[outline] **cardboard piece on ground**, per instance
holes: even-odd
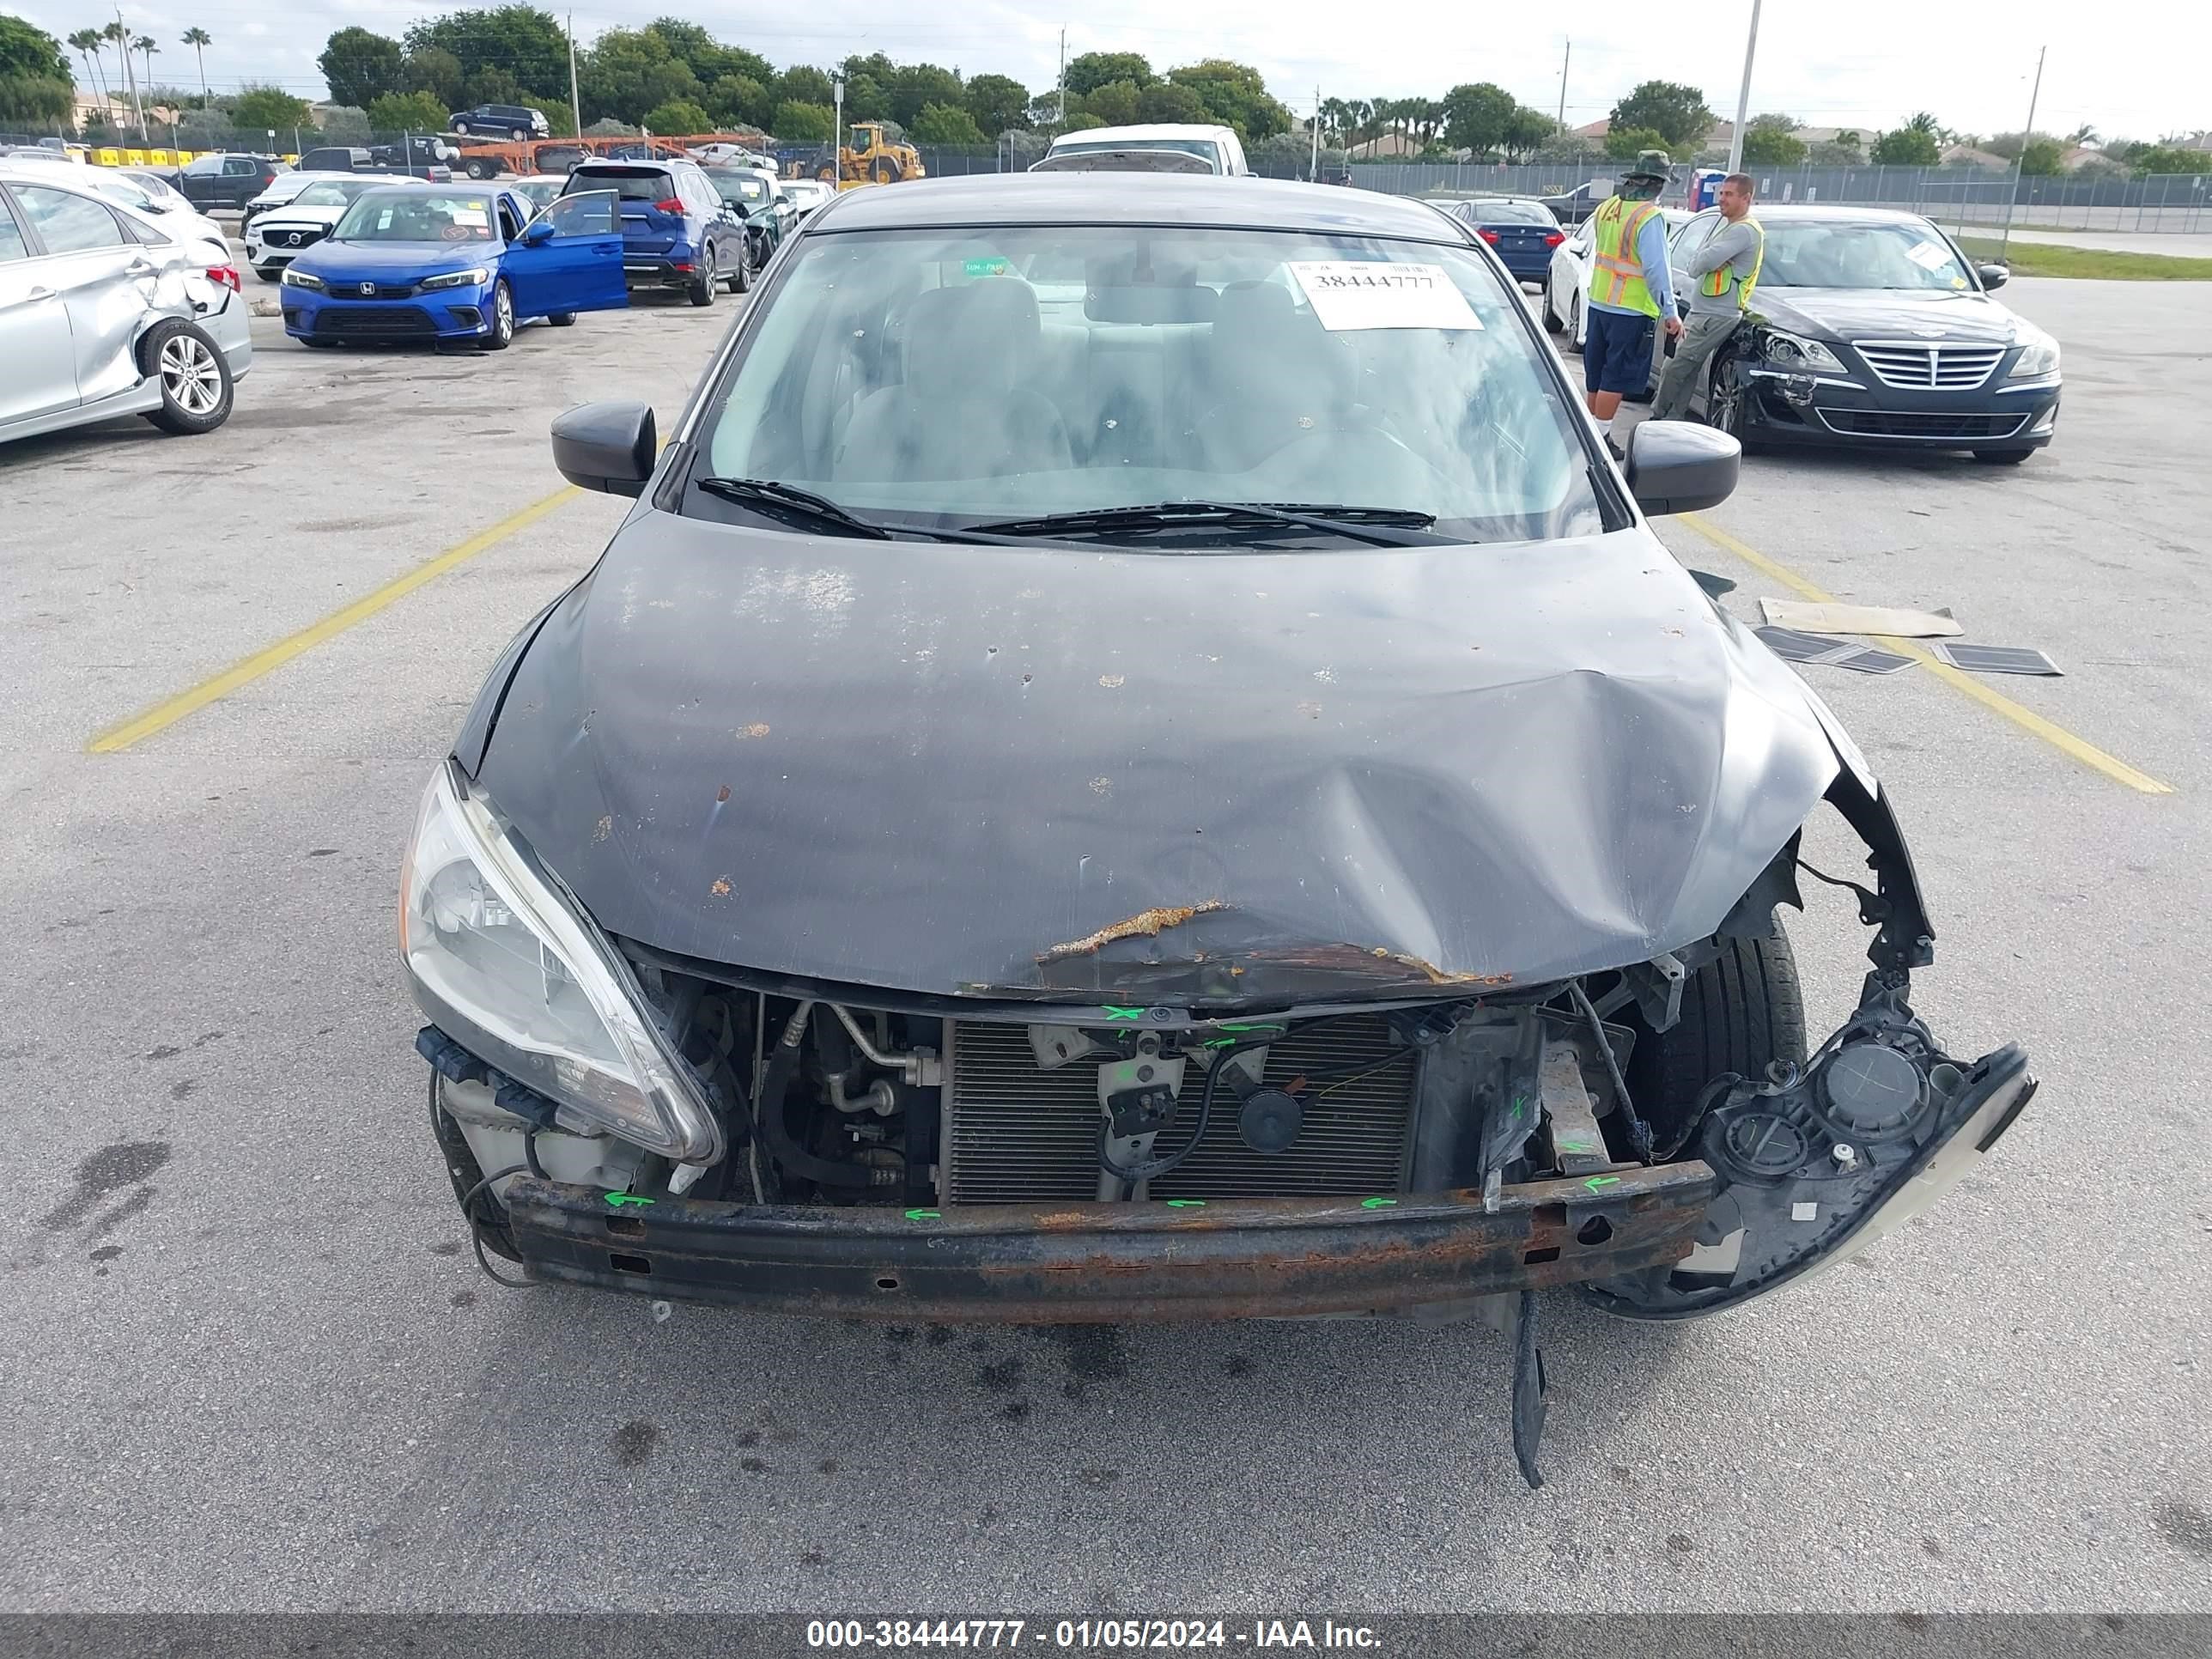
[[[1940,642],[1931,647],[1932,653],[1954,667],[1971,672],[2063,677],[2063,673],[2043,652],[2033,648]]]
[[[1952,636],[1964,632],[1947,606],[1934,611],[1838,603],[1781,600],[1763,597],[1759,602],[1764,620],[1769,624],[1812,632],[1909,638]]]

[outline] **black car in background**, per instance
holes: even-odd
[[[1766,234],[1764,262],[1746,323],[1693,393],[1692,409],[1748,446],[1805,444],[1896,450],[1964,449],[1990,464],[2017,465],[2052,440],[2062,386],[2058,343],[1990,295],[2009,276],[2004,266],[1972,264],[1939,227],[1916,214],[1879,209],[1778,206],[1756,210]],[[1679,298],[1691,292],[1686,263],[1718,223],[1717,211],[1695,216],[1674,234],[1669,252]]]
[[[1539,198],[1562,225],[1579,225],[1587,220],[1600,204],[1614,192],[1615,186],[1610,179],[1594,179],[1561,194]]]
[[[551,137],[550,125],[543,111],[535,107],[499,104],[483,104],[469,110],[453,112],[449,118],[451,130],[455,135],[504,137],[518,142]]]
[[[241,208],[279,175],[293,171],[288,163],[269,155],[219,153],[198,157],[176,171],[169,180],[194,207],[204,210],[212,207]]]

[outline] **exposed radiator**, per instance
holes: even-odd
[[[1418,1055],[1394,1040],[1385,1018],[1378,1015],[1333,1019],[1291,1034],[1268,1048],[1262,1084],[1282,1088],[1304,1074],[1372,1072],[1342,1083],[1310,1085],[1298,1091],[1307,1108],[1297,1135],[1288,1149],[1271,1154],[1255,1152],[1238,1134],[1235,1099],[1225,1081],[1216,1091],[1213,1116],[1203,1141],[1180,1167],[1149,1185],[1153,1199],[1368,1195],[1402,1191],[1408,1159]],[[1096,1061],[1083,1060],[1050,1070],[1038,1066],[1024,1027],[957,1021],[951,1034],[944,1186],[946,1203],[975,1204],[1094,1200],[1097,1194],[1099,1112]],[[1188,1069],[1177,1116],[1153,1146],[1155,1158],[1181,1148],[1197,1121],[1203,1074],[1194,1063]]]

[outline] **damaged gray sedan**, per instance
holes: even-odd
[[[544,1279],[759,1309],[922,1322],[1497,1314],[1516,1338],[1515,1439],[1531,1480],[1542,1407],[1533,1291],[1572,1285],[1617,1315],[1667,1320],[1732,1306],[1844,1257],[1923,1207],[1995,1144],[2033,1091],[2020,1049],[1954,1058],[1908,1004],[1934,934],[1889,799],[1824,705],[1668,556],[1644,516],[1714,504],[1735,485],[1736,444],[1702,427],[1647,422],[1616,471],[1497,259],[1456,222],[1416,202],[1268,181],[1050,173],[961,179],[842,197],[792,239],[663,447],[645,406],[587,404],[556,423],[556,460],[574,483],[638,498],[600,561],[508,646],[425,796],[403,872],[402,956],[424,1013],[432,1125],[478,1243]],[[1802,828],[1832,810],[1866,848],[1856,888],[1872,969],[1845,1026],[1809,1043],[1779,908],[1797,903]]]

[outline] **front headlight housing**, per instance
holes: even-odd
[[[2057,377],[2060,368],[2060,350],[2056,342],[2043,338],[2025,343],[2018,359],[2007,375],[2008,379],[2042,379]]]
[[[1771,364],[1790,370],[1843,372],[1844,365],[1825,343],[1770,326],[1760,329],[1758,339],[1761,356]]]
[[[679,1163],[710,1164],[724,1154],[722,1127],[688,1072],[645,1012],[634,975],[598,928],[537,860],[482,792],[474,790],[450,761],[439,768],[424,794],[402,868],[399,935],[402,961],[416,1000],[431,1020],[482,1060],[556,1103],[562,1123],[590,1133],[606,1132]]]
[[[481,285],[490,279],[490,272],[485,268],[471,268],[467,270],[434,275],[422,279],[418,286],[424,292],[459,287]]]
[[[319,292],[324,291],[325,285],[320,278],[299,270],[295,265],[285,267],[281,277],[281,285]]]

